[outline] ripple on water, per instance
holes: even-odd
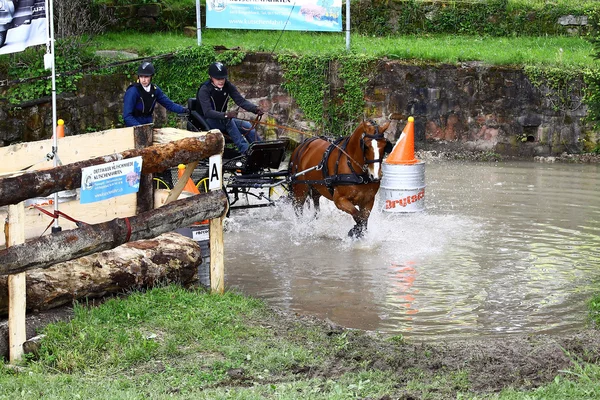
[[[323,200],[321,213],[316,217],[310,210],[297,217],[290,205],[248,210],[235,210],[227,221],[225,234],[226,284],[288,310],[315,315],[349,327],[428,337],[567,331],[583,326],[585,315],[585,302],[600,280],[600,207],[597,203],[600,191],[596,183],[600,173],[598,169],[569,171],[526,164],[451,164],[427,166],[426,211],[399,216],[374,209],[365,238],[358,240],[349,239],[346,234],[353,224],[349,216],[336,209],[333,203]],[[566,197],[568,201],[561,203],[558,199]]]

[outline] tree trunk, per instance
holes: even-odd
[[[196,283],[201,256],[200,248],[196,242],[191,239],[176,233],[170,232],[153,239],[127,243],[114,249],[58,264],[46,269],[35,269],[27,272],[27,309],[31,311],[47,310],[71,303],[75,300],[89,298],[96,298],[111,294],[123,293],[135,288],[148,288],[154,285],[174,282],[188,286]],[[0,277],[0,315],[6,316],[8,308],[8,298],[7,277]],[[8,353],[8,328],[6,320],[0,320],[0,358]],[[27,338],[36,335],[35,329],[31,329],[33,321],[40,320],[34,314],[27,317]]]
[[[0,206],[18,203],[27,199],[38,197],[45,197],[60,191],[75,189],[81,186],[82,168],[121,160],[141,156],[143,160],[142,165],[142,174],[161,172],[168,168],[175,166],[181,163],[185,164],[207,158],[223,151],[224,141],[222,133],[214,131],[208,131],[205,135],[187,138],[165,144],[151,146],[143,149],[134,149],[111,155],[91,159],[53,168],[48,170],[31,172],[19,176],[0,179]]]
[[[129,241],[153,238],[161,234],[207,219],[219,217],[225,212],[227,205],[227,197],[223,191],[219,190],[200,194],[187,198],[175,201],[152,211],[128,218],[114,220],[94,225],[84,225],[77,229],[63,231],[28,241],[24,244],[12,246],[0,251],[0,276],[18,273],[36,268],[46,268],[52,265],[116,247]]]
[[[101,297],[107,294],[122,292],[132,288],[151,287],[156,283],[177,282],[187,286],[197,280],[197,267],[201,260],[200,248],[194,240],[179,234],[170,232],[149,240],[142,240],[128,243],[114,249],[58,264],[45,269],[32,269],[26,273],[27,291],[27,310],[37,311],[57,307],[81,298],[92,298]],[[0,315],[6,316],[8,309],[7,277],[0,277]]]

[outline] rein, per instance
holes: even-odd
[[[323,175],[324,179],[321,181],[307,181],[305,180],[298,183],[315,184],[325,184],[332,193],[334,184],[346,184],[351,185],[365,183],[369,183],[370,179],[364,175],[368,169],[368,165],[383,161],[383,156],[377,159],[367,160],[365,152],[365,144],[364,139],[367,138],[374,140],[380,140],[384,138],[383,134],[379,132],[379,127],[375,122],[370,121],[375,129],[375,134],[363,133],[360,139],[360,148],[363,154],[363,164],[358,163],[353,157],[351,157],[345,149],[350,141],[352,135],[341,138],[335,142],[330,142],[329,139],[320,138],[331,143],[324,153],[319,164],[306,170],[298,172],[289,178],[293,181],[296,178],[314,169],[318,170],[323,170]],[[330,175],[327,166],[329,159],[334,148],[337,148],[340,152],[335,164],[335,170],[334,174]],[[339,164],[342,154],[346,156],[348,167],[352,174],[338,174]],[[311,141],[318,139],[316,137],[312,137],[300,145],[296,158],[297,161],[301,158],[301,154]],[[355,163],[362,172],[362,175],[357,174],[352,166],[351,162]]]
[[[250,122],[253,124],[252,127],[247,130],[248,132],[256,127],[256,125],[262,125],[281,129],[290,131],[311,137],[311,138],[315,138],[320,137],[312,133],[299,130],[285,126],[267,122],[260,121],[258,114],[256,119],[250,120],[242,118],[235,118],[242,121]],[[330,142],[330,144],[338,148],[347,158],[353,162],[360,168],[364,171],[366,171],[365,166],[361,164],[348,154],[343,148],[339,146],[334,142],[327,138],[328,139],[323,138],[323,140]],[[383,138],[383,135],[376,133],[375,135],[371,135],[364,133],[361,139],[361,148],[364,148],[364,137],[375,139]],[[378,162],[378,160],[364,160],[367,164],[371,163]],[[376,123],[375,125],[378,132],[378,129]]]

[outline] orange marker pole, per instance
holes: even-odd
[[[56,134],[58,139],[66,137],[65,136],[64,131],[64,120],[60,119],[57,122]]]
[[[64,138],[64,120],[60,119],[57,122],[55,133],[53,152],[54,152],[54,167],[58,166],[58,159],[57,155],[58,149],[57,138]],[[52,233],[60,232],[62,229],[58,222],[58,218],[55,218],[54,223],[51,229]],[[57,215],[58,209],[58,192],[54,194],[54,207],[55,215]]]

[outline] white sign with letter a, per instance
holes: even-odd
[[[219,155],[214,155],[209,158],[209,190],[218,190],[222,189],[222,154],[217,154]]]

